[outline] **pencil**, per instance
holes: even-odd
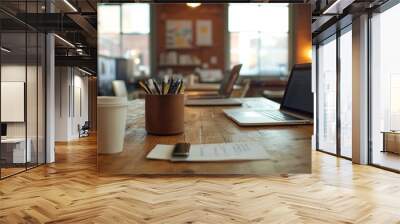
[[[146,93],[151,94],[151,93],[145,84],[141,81],[139,81],[139,85],[144,89]]]
[[[179,93],[182,93],[180,94],[184,93],[184,91],[185,87],[183,83],[182,84],[182,85],[180,89]]]
[[[155,87],[158,94],[161,95],[162,95],[162,93],[159,87],[158,82],[154,79],[153,78],[153,83]]]

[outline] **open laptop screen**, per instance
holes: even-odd
[[[234,86],[236,82],[239,77],[242,64],[238,64],[238,65],[233,66],[232,70],[231,70],[229,75],[225,76],[221,83],[221,85],[219,91],[219,95],[222,96],[226,97],[230,97],[231,94],[234,88]]]
[[[281,104],[281,109],[285,110],[290,111],[301,113],[308,116],[313,117],[313,96],[311,87],[312,85],[311,64],[302,64],[300,65],[295,65],[293,68],[287,84],[285,92],[284,97]]]

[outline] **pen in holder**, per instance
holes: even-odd
[[[146,130],[149,134],[160,135],[173,135],[180,134],[184,132],[184,94],[169,94],[165,95],[151,94],[145,94],[145,124]]]

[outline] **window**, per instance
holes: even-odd
[[[336,67],[336,38],[334,35],[333,40],[328,40],[327,43],[320,44],[318,50],[318,120],[318,149],[331,153],[336,154],[337,143],[336,140],[337,133],[336,124],[336,97],[337,93],[336,88],[336,78],[337,74]]]
[[[138,34],[149,34],[150,32],[150,14],[149,5],[147,4],[141,4],[135,3],[137,4],[122,4],[122,32],[125,34],[129,33]]]
[[[400,131],[400,105],[398,97],[400,94],[400,69],[398,57],[398,53],[400,50],[400,44],[398,41],[400,38],[400,32],[396,28],[400,19],[400,6],[399,4],[379,14],[375,14],[371,19],[372,43],[371,53],[371,64],[372,68],[371,75],[371,109],[370,113],[371,127],[372,153],[371,155],[373,164],[386,167],[400,171],[400,156],[392,151],[397,152],[400,136],[398,135],[387,135],[392,137],[385,142],[383,132]],[[384,142],[388,143],[385,147]]]
[[[119,34],[120,32],[121,23],[120,19],[121,15],[120,10],[120,6],[118,5],[99,5],[98,10],[98,15],[99,13],[98,20],[98,32],[102,34]]]
[[[341,35],[339,41],[340,39],[340,123],[341,121],[340,128],[340,146],[341,155],[350,158],[352,157],[352,93],[352,34],[351,29],[349,31]]]
[[[130,71],[125,73],[133,77],[126,77],[129,79],[139,76],[147,76],[150,72],[150,5],[143,3],[126,3],[124,4],[107,4],[99,5],[98,9],[99,43],[99,55],[115,58],[125,59],[128,65]]]
[[[147,75],[150,73],[150,9],[149,4],[129,3],[127,4],[122,4],[122,36],[121,57],[129,59],[133,62],[134,76]]]
[[[288,43],[289,19],[288,4],[243,4],[237,3],[229,5],[228,20],[228,30],[230,34],[230,62],[231,66],[235,64],[243,64],[242,71],[242,75],[254,75],[279,76],[288,74]]]
[[[121,53],[120,46],[120,28],[121,24],[120,17],[121,19],[120,9],[120,5],[98,5],[98,29],[99,37],[98,47],[99,55],[104,56],[114,57],[116,58],[120,57]]]
[[[318,110],[318,133],[317,146],[319,150],[331,153],[343,157],[348,158],[352,158],[352,26],[350,25],[339,31],[339,36],[334,35],[323,41],[319,44],[317,53],[318,55],[317,65],[318,69],[318,100],[317,104]]]

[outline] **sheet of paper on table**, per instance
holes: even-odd
[[[172,152],[175,145],[167,145],[159,144],[149,152],[146,158],[148,159],[165,160],[175,161],[198,162],[221,161],[244,160],[264,160],[270,158],[269,154],[264,148],[262,144],[253,142],[242,142],[240,143],[234,143],[212,144],[197,144],[191,145],[190,150],[190,155],[186,158],[172,158]]]

